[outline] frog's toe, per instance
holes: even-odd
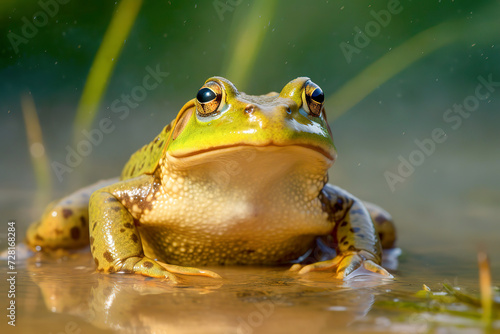
[[[336,267],[342,259],[342,257],[338,256],[333,259],[319,262],[318,262],[304,266],[298,272],[300,275],[305,274],[312,271],[321,271],[331,269]]]
[[[301,270],[304,267],[301,264],[297,263],[293,264],[289,269],[289,271],[293,272],[297,272]]]
[[[178,283],[177,277],[171,272],[166,268],[165,268],[156,261],[146,257],[143,257],[133,264],[132,269],[127,268],[130,261],[128,260],[137,260],[135,259],[128,259],[125,263],[122,270],[126,271],[130,271],[136,274],[140,274],[144,276],[159,278],[164,278],[168,279],[171,283],[176,284]]]
[[[363,266],[366,270],[385,276],[388,278],[393,278],[393,276],[385,269],[379,265],[374,262],[370,260],[367,260],[363,262]]]
[[[203,276],[213,278],[221,278],[221,276],[216,273],[212,271],[199,269],[197,268],[180,266],[168,264],[161,262],[159,262],[162,266],[170,272],[178,274],[196,276]]]
[[[346,279],[350,275],[356,270],[361,267],[370,272],[374,273],[379,274],[388,278],[394,277],[385,269],[371,260],[363,257],[358,254],[354,254],[352,255],[348,255],[343,258],[338,267],[336,275],[336,278],[341,279]]]
[[[303,267],[297,272],[300,274],[304,274],[313,271],[322,271],[331,269],[336,271],[335,278],[340,279],[345,279],[357,269],[361,267],[371,272],[379,274],[389,278],[393,277],[390,273],[372,260],[367,258],[369,255],[365,252],[361,251],[361,254],[357,252],[346,254],[341,254],[330,260],[314,263]],[[294,269],[297,271],[298,267]]]

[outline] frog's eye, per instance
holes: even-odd
[[[321,88],[316,84],[309,80],[306,83],[303,95],[303,104],[308,113],[315,116],[319,116],[322,110],[324,101],[324,94]]]
[[[222,90],[220,85],[214,81],[210,81],[205,84],[198,92],[196,98],[196,109],[199,116],[208,116],[213,114],[217,112],[222,100]]]

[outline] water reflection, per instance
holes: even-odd
[[[45,305],[49,311],[65,317],[76,316],[98,328],[124,332],[157,332],[180,333],[198,332],[202,328],[204,333],[296,332],[300,329],[309,332],[322,332],[333,328],[346,330],[369,312],[384,284],[392,282],[373,276],[360,276],[346,282],[334,279],[331,273],[312,273],[302,277],[288,271],[286,267],[215,267],[224,279],[219,280],[200,277],[182,277],[182,283],[176,286],[171,285],[162,280],[133,275],[106,275],[95,273],[92,259],[89,253],[78,253],[59,258],[52,258],[40,254],[27,260],[26,269],[33,282],[39,287]]]

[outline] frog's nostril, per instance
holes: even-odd
[[[250,104],[246,106],[245,109],[245,113],[250,114],[254,112],[255,108],[255,106],[251,104]]]

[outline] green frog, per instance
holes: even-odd
[[[279,94],[275,92],[260,96],[248,95],[239,91],[228,79],[213,76],[201,87],[196,96],[182,107],[175,120],[165,127],[154,139],[131,156],[119,178],[99,182],[49,205],[41,219],[28,228],[26,240],[29,247],[38,251],[79,248],[89,245],[98,271],[107,273],[124,272],[164,278],[176,283],[176,274],[197,275],[220,277],[214,272],[194,267],[217,265],[270,265],[296,263],[291,268],[300,274],[320,270],[331,270],[336,278],[343,279],[360,267],[387,276],[391,276],[381,265],[381,249],[393,247],[396,236],[391,216],[378,206],[361,201],[343,189],[328,183],[328,170],[336,160],[336,151],[324,106],[324,91],[307,77],[299,77],[286,84]],[[319,242],[336,250],[336,257],[302,266],[301,262]]]

